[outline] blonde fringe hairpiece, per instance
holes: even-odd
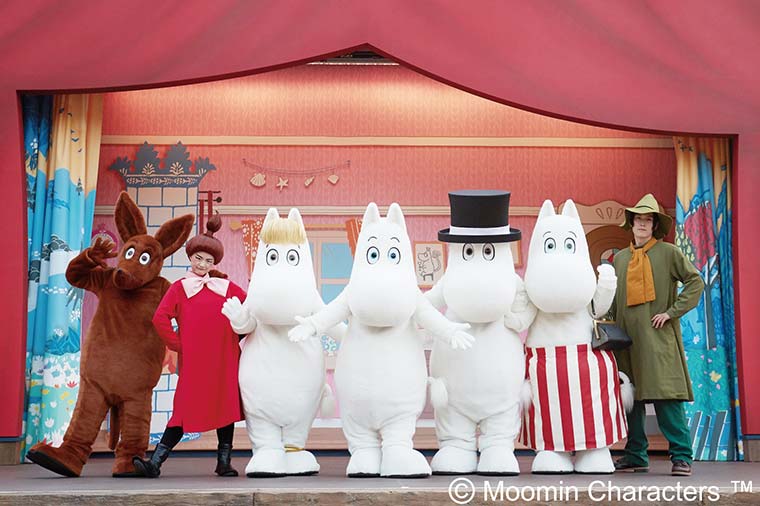
[[[269,244],[300,244],[305,243],[307,239],[304,230],[298,222],[287,218],[272,218],[267,221],[262,229],[260,237],[263,242]]]

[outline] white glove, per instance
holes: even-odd
[[[599,274],[598,281],[598,285],[607,288],[617,288],[617,277],[615,273],[614,267],[608,264],[601,264],[596,268]]]
[[[292,342],[298,342],[317,337],[317,330],[307,317],[296,316],[295,319],[299,324],[291,329],[288,333],[289,340]]]
[[[249,323],[250,316],[245,308],[236,296],[225,301],[222,307],[221,311],[229,320],[233,329],[236,329],[244,327]]]
[[[462,350],[471,348],[475,341],[475,337],[465,331],[470,328],[470,325],[466,323],[453,323],[456,327],[456,329],[449,340],[452,349],[462,349]]]

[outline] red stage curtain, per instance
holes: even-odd
[[[0,372],[1,437],[20,434],[25,297],[26,233],[17,90],[111,89],[196,81],[272,68],[368,44],[430,76],[496,100],[546,114],[598,124],[677,133],[738,134],[734,181],[736,248],[737,329],[740,335],[739,358],[743,386],[760,383],[760,368],[741,367],[753,353],[759,354],[760,315],[754,310],[749,291],[760,285],[760,265],[752,255],[759,245],[760,200],[753,195],[760,187],[760,67],[756,62],[760,49],[760,3],[748,1],[677,0],[477,1],[442,0],[436,1],[262,0],[254,2],[193,0],[112,2],[85,0],[69,6],[52,0],[14,0],[0,4],[0,134],[1,169],[0,201],[6,210],[0,242],[6,260],[0,266],[0,289],[8,295]],[[760,434],[760,395],[744,389],[742,403],[745,434]]]

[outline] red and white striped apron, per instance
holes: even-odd
[[[545,450],[563,452],[607,447],[627,436],[627,425],[622,404],[616,360],[612,352],[593,350],[590,344],[538,348],[526,348],[526,375],[531,381],[532,403],[528,410],[524,411],[520,441],[525,445],[538,451]]]

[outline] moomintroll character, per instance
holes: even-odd
[[[343,427],[351,455],[346,473],[350,477],[374,476],[393,477],[426,477],[432,473],[424,456],[413,448],[412,440],[418,418],[425,404],[427,376],[424,351],[417,324],[457,348],[465,348],[471,345],[473,337],[465,332],[467,324],[450,322],[429,303],[417,286],[411,246],[401,208],[395,203],[390,206],[387,217],[382,219],[375,203],[370,203],[365,212],[349,283],[340,295],[321,311],[313,315],[298,319],[301,323],[290,332],[292,340],[301,340],[316,336],[337,323],[348,319],[348,328],[337,357],[335,380]]]
[[[286,334],[296,323],[294,316],[316,312],[325,306],[317,290],[310,250],[301,216],[297,209],[291,209],[287,218],[280,218],[276,209],[272,208],[268,212],[262,227],[257,258],[244,304],[236,298],[228,299],[222,311],[229,318],[233,328],[238,334],[248,334],[243,342],[238,375],[247,429],[253,448],[253,455],[246,468],[247,477],[257,477],[316,474],[320,467],[313,454],[304,449],[310,428],[322,401],[323,414],[333,400],[325,379],[324,351],[318,339],[292,343]],[[339,340],[346,325],[340,324],[326,332]]]
[[[456,351],[438,341],[434,343],[431,358],[431,399],[435,408],[436,433],[440,449],[430,463],[435,474],[519,475],[519,466],[514,454],[514,442],[520,430],[520,393],[524,377],[524,352],[520,335],[505,324],[505,318],[510,312],[522,282],[515,272],[510,242],[520,240],[521,232],[508,225],[509,192],[468,190],[449,193],[451,209],[451,227],[439,232],[439,241],[449,243],[449,258],[445,274],[426,295],[435,307],[447,307],[446,317],[454,321],[469,323],[475,342],[470,349]]]
[[[524,412],[521,442],[537,451],[531,471],[538,474],[586,473],[602,474],[615,472],[609,449],[612,444],[626,436],[627,430],[624,408],[632,403],[632,386],[625,375],[619,374],[613,352],[592,349],[593,318],[605,315],[611,306],[616,291],[616,276],[611,265],[600,265],[598,281],[594,273],[584,232],[576,207],[572,200],[567,200],[561,214],[556,214],[552,202],[547,199],[541,208],[531,239],[525,276],[525,286],[533,316],[529,329],[526,345],[526,361],[527,377],[523,394],[528,407]],[[624,382],[622,390],[619,378]]]

